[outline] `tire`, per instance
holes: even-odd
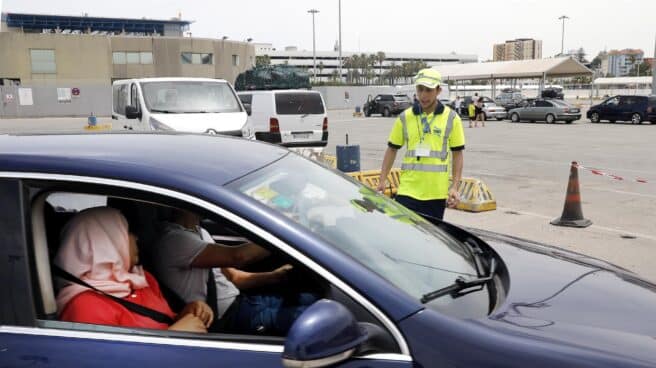
[[[545,121],[550,124],[556,123],[555,122],[555,116],[552,114],[547,114],[545,118]]]
[[[516,123],[520,122],[520,118],[518,113],[512,113],[510,118],[512,122]]]
[[[364,113],[365,117],[370,117],[371,115],[371,114],[369,109],[365,109],[365,112]]]
[[[641,124],[642,122],[642,117],[640,113],[633,113],[631,117],[631,120],[632,124]]]
[[[565,124],[572,124],[573,122],[573,120],[567,120],[566,119]]]
[[[599,123],[600,121],[600,116],[598,112],[594,112],[591,114],[590,121],[593,123]]]
[[[390,117],[391,115],[391,110],[390,112],[389,108],[384,108],[382,114],[385,117]]]
[[[502,118],[496,118],[497,121],[501,121],[505,119]]]
[[[609,120],[610,123],[616,123],[616,120]]]

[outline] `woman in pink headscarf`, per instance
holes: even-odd
[[[156,279],[138,265],[138,250],[135,236],[129,232],[126,219],[118,210],[106,207],[98,207],[79,212],[66,226],[61,246],[54,260],[56,265],[104,293],[138,304],[169,316],[176,321],[170,326],[129,310],[119,303],[105,295],[78,284],[68,283],[58,291],[57,302],[60,320],[65,321],[142,328],[165,329],[194,332],[206,332],[214,317],[211,309],[204,301],[190,303],[176,316],[162,295]]]

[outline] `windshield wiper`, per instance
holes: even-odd
[[[495,259],[491,257],[489,272],[488,276],[467,280],[460,276],[455,280],[454,284],[423,295],[420,301],[424,304],[445,295],[457,295],[461,291],[476,286],[482,285],[492,280],[495,274],[497,265]]]

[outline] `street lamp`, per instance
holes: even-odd
[[[320,12],[319,11],[315,9],[311,9],[306,12],[313,14],[312,15],[312,20],[313,48],[313,75],[315,83],[317,79],[316,70],[316,49],[315,28],[315,14]]]
[[[340,83],[342,79],[342,67],[343,63],[342,58],[342,40],[341,33],[342,29],[341,24],[341,0],[338,0],[338,9],[339,29],[338,31],[339,35],[339,46],[338,44],[339,50],[339,73]]]
[[[566,19],[570,19],[568,16],[564,15],[563,15],[558,18],[560,20],[562,20],[562,27],[561,46],[561,51],[560,55],[562,56],[564,53],[564,33],[565,21]]]

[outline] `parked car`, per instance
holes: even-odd
[[[255,139],[288,147],[323,147],[327,145],[328,137],[328,119],[324,101],[322,96],[318,91],[304,90],[273,90],[269,91],[255,91],[239,92],[238,96],[248,111],[248,119],[254,130]]]
[[[630,121],[634,124],[639,124],[644,121],[656,122],[656,96],[617,95],[609,98],[601,103],[590,107],[586,114],[587,118],[594,123],[598,123],[603,120],[607,120],[613,123],[617,121]]]
[[[462,99],[459,111],[458,112],[461,116],[466,117],[468,116],[468,106],[472,103],[474,96],[464,96]],[[482,97],[484,106],[491,103],[494,104],[494,100],[486,96],[476,96],[476,98],[478,98]]]
[[[512,109],[508,112],[511,122],[518,122],[527,120],[532,122],[535,121],[545,121],[548,123],[554,123],[558,121],[563,121],[568,124],[581,118],[581,114],[580,109],[561,100],[552,99],[548,100],[542,99],[537,99],[527,103],[524,107]]]
[[[523,102],[525,98],[523,94],[519,91],[513,92],[503,92],[496,96],[495,100],[496,104],[497,104],[503,107],[507,110],[513,109],[514,108],[521,107]]]
[[[483,102],[483,111],[485,120],[492,119],[496,119],[498,122],[506,118],[507,118],[507,112],[504,107],[500,106],[493,102]]]
[[[251,139],[255,138],[253,129],[248,120],[247,114],[230,83],[224,80],[205,78],[143,78],[119,80],[112,83],[112,118],[121,122],[126,130],[170,130],[199,133],[219,134],[240,136]]]
[[[386,117],[399,114],[403,111],[412,106],[413,102],[409,96],[404,94],[378,94],[373,99],[370,95],[363,106],[363,113],[368,117],[374,114],[381,114]]]
[[[63,367],[192,367],[221,365],[255,367],[446,367],[644,367],[656,365],[656,322],[656,285],[612,264],[560,248],[479,230],[465,229],[437,220],[429,221],[344,175],[278,146],[231,137],[196,134],[109,133],[104,134],[0,136],[0,201],[3,205],[0,238],[0,281],[5,287],[0,303],[0,356],[4,366],[44,365]],[[139,237],[141,247],[150,240],[158,211],[176,207],[203,215],[203,226],[215,239],[238,238],[254,241],[270,251],[272,268],[281,263],[294,265],[287,282],[276,290],[307,290],[322,298],[298,316],[286,337],[214,331],[204,334],[59,321],[56,297],[58,281],[51,273],[51,260],[57,248],[60,231],[75,212],[92,206],[114,206],[121,202],[132,232],[151,235]],[[144,254],[158,256],[153,242]]]
[[[542,90],[541,97],[544,98],[550,98],[563,100],[564,99],[564,95],[563,90],[561,87],[547,87]]]

